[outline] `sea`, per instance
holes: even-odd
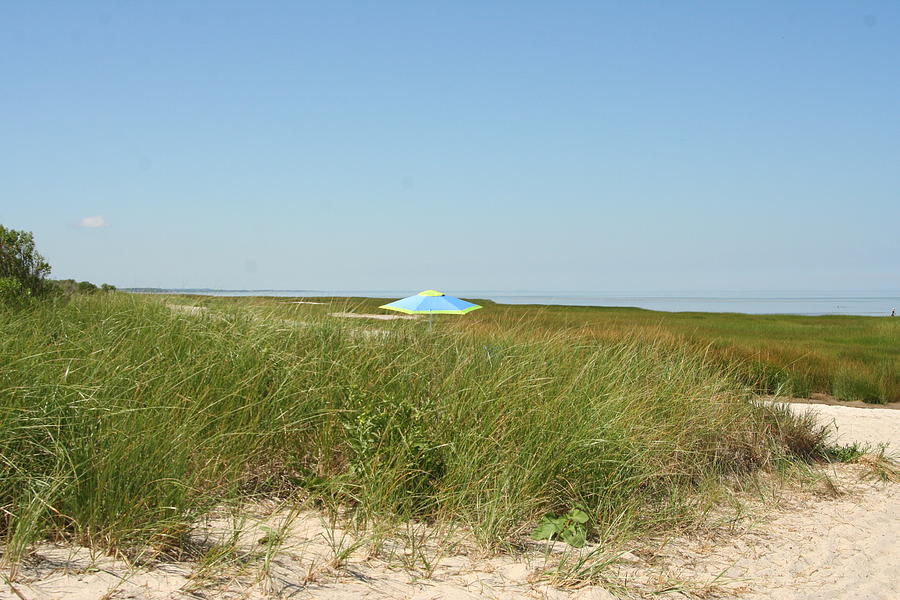
[[[884,291],[862,291],[854,292],[820,291],[691,292],[685,291],[635,292],[620,291],[612,292],[458,290],[441,290],[456,296],[469,299],[485,299],[504,304],[634,307],[657,311],[762,314],[889,316],[893,308],[900,312],[900,289]],[[363,297],[395,299],[414,294],[420,290],[236,290],[185,288],[180,289],[132,288],[124,291],[148,293],[193,294],[224,296],[331,297]]]

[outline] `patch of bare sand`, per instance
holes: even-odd
[[[391,532],[352,532],[330,523],[317,513],[278,509],[268,513],[263,506],[259,515],[244,514],[237,520],[221,517],[198,526],[194,541],[199,549],[225,557],[211,567],[200,561],[174,563],[145,558],[132,564],[109,557],[92,555],[88,549],[40,545],[22,567],[12,587],[0,591],[0,598],[26,598],[30,600],[85,600],[99,598],[124,598],[146,600],[201,598],[314,598],[328,600],[363,598],[375,600],[414,599],[458,599],[613,600],[613,596],[600,587],[566,591],[555,589],[536,575],[557,558],[565,546],[558,544],[546,554],[534,551],[515,555],[488,556],[479,551],[467,535],[456,531],[444,531],[422,524],[402,526]],[[274,532],[283,540],[277,547],[265,544]]]
[[[783,404],[795,413],[809,412],[815,415],[820,424],[828,426],[832,433],[833,440],[842,444],[851,444],[888,445],[888,452],[900,452],[900,411],[896,410],[843,406],[824,404],[805,404],[797,402]]]
[[[679,587],[683,597],[733,597],[750,599],[803,600],[835,599],[892,600],[900,597],[900,484],[873,478],[880,459],[864,456],[858,464],[840,464],[819,469],[823,484],[814,489],[783,489],[775,502],[743,498],[743,509],[749,513],[732,523],[730,528],[714,528],[703,533],[663,540],[645,540],[635,548],[636,562],[620,567],[616,576],[630,579],[641,593]],[[900,425],[899,411],[814,404],[790,403],[791,411],[813,413],[820,424],[830,427],[833,440],[846,444],[859,443],[873,448],[886,444],[888,453],[897,454]]]
[[[191,564],[155,563],[151,569],[136,567],[124,561],[92,552],[86,548],[46,544],[38,546],[20,568],[14,583],[6,582],[0,590],[0,598],[22,600],[86,600],[126,598],[157,600],[173,598],[178,591],[187,587],[192,569]]]
[[[371,319],[376,320],[415,320],[420,318],[416,315],[401,315],[379,314],[356,313],[342,312],[329,313],[329,316],[341,318]]]
[[[777,502],[746,501],[743,509],[751,511],[728,527],[667,539],[642,541],[633,551],[638,561],[617,568],[616,577],[630,579],[636,594],[649,597],[667,588],[682,598],[740,598],[750,600],[831,600],[836,599],[889,600],[900,598],[900,579],[896,568],[900,563],[900,549],[896,542],[900,533],[900,496],[897,484],[864,481],[865,468],[857,465],[841,465],[829,470],[830,480],[839,490],[835,496],[831,484],[812,490],[791,490],[781,496]]]
[[[876,404],[855,400],[839,400],[827,394],[819,393],[812,393],[809,398],[777,397],[768,397],[769,400],[781,402],[794,403],[804,405],[816,404],[836,406],[852,407],[877,410],[884,409],[900,410],[900,401],[896,402],[890,402],[883,404]]]
[[[208,312],[208,308],[199,306],[185,305],[171,304],[167,303],[166,306],[173,311],[187,314],[196,316]]]

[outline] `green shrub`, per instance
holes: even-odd
[[[27,304],[30,299],[28,292],[23,287],[21,283],[18,279],[11,277],[0,277],[0,305],[13,308],[17,308]]]
[[[98,287],[92,283],[87,281],[82,281],[77,283],[77,289],[78,293],[87,294],[94,293],[98,291]]]
[[[29,232],[13,230],[0,225],[0,279],[12,279],[17,281],[19,285],[14,287],[10,284],[4,284],[4,295],[16,293],[23,297],[35,298],[43,295],[46,291],[46,278],[51,270],[50,266],[36,250],[33,235]]]
[[[433,505],[435,486],[442,476],[444,467],[440,449],[436,444],[434,433],[429,431],[429,423],[434,419],[427,401],[420,398],[388,393],[375,395],[359,388],[352,388],[349,394],[347,411],[344,415],[343,425],[350,452],[348,470],[351,480],[358,482],[359,489],[368,491],[367,497],[357,499],[374,510],[409,516],[427,514]],[[386,506],[380,505],[383,498],[389,499]]]

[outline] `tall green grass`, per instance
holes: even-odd
[[[840,400],[858,400],[873,403],[900,402],[900,319],[886,317],[763,315],[712,313],[670,313],[629,308],[559,306],[498,305],[486,300],[476,300],[488,308],[460,318],[447,317],[444,325],[488,336],[511,330],[542,335],[564,332],[567,336],[586,340],[667,339],[673,343],[691,345],[760,393],[792,395],[805,398],[814,393],[828,394]],[[364,298],[320,298],[324,305],[292,305],[282,298],[238,298],[193,296],[169,299],[221,308],[239,306],[273,316],[280,315],[297,318],[339,310],[362,312],[384,312],[377,309],[385,300]]]
[[[712,483],[768,466],[778,459],[813,453],[821,440],[803,424],[748,401],[746,390],[716,364],[686,347],[659,341],[593,341],[518,329],[480,334],[448,327],[427,333],[419,322],[378,323],[373,329],[356,322],[307,313],[301,322],[264,318],[242,307],[196,315],[178,313],[154,298],[108,294],[0,314],[0,526],[8,557],[17,557],[37,538],[55,537],[122,548],[146,544],[177,546],[199,517],[214,507],[260,495],[284,495],[304,490],[366,522],[394,518],[449,519],[469,525],[486,544],[501,543],[524,531],[541,513],[579,506],[590,514],[593,532],[640,531],[685,517],[692,492]]]
[[[704,313],[667,313],[628,308],[576,307],[490,306],[491,310],[474,312],[463,326],[485,332],[502,329],[510,323],[526,319],[533,327],[549,331],[565,330],[588,339],[616,340],[643,337],[654,339],[665,337],[676,343],[689,344],[719,363],[760,393],[777,393],[806,397],[813,393],[828,394],[838,399],[882,403],[900,401],[900,319],[885,317],[763,315]]]

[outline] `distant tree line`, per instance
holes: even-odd
[[[104,283],[98,287],[98,286],[88,281],[77,281],[73,279],[67,279],[63,280],[49,280],[48,283],[52,290],[58,293],[67,294],[92,294],[98,292],[105,292],[116,291],[116,287],[110,284]]]
[[[11,306],[22,306],[43,297],[115,291],[115,286],[103,283],[99,288],[93,283],[86,281],[77,282],[73,279],[61,280],[52,280],[46,279],[51,271],[50,265],[36,249],[33,234],[29,232],[10,229],[0,225],[0,304]]]

